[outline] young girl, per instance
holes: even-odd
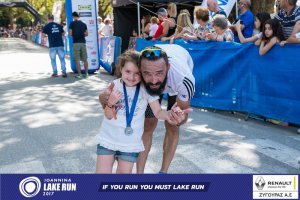
[[[262,38],[262,39],[259,50],[259,54],[262,55],[266,54],[276,43],[279,43],[284,40],[283,32],[282,27],[278,20],[274,19],[270,19],[265,22],[264,27],[262,33],[263,33]]]
[[[194,28],[192,24],[190,19],[190,15],[187,10],[178,15],[177,26],[176,30],[174,34],[175,35],[173,35],[169,37],[164,37],[160,40],[165,41],[170,40],[170,44],[174,43],[174,39],[181,38],[182,36],[189,35],[193,35],[194,31]]]
[[[144,150],[144,146],[142,140],[142,136],[144,129],[145,110],[146,110],[148,103],[156,117],[163,120],[167,120],[170,124],[176,124],[170,120],[171,112],[181,112],[180,108],[175,105],[173,106],[172,111],[163,111],[158,100],[159,96],[152,96],[147,93],[145,88],[141,83],[141,75],[138,66],[138,62],[139,56],[138,52],[132,51],[128,51],[119,56],[119,69],[121,74],[121,78],[114,80],[114,87],[104,111],[105,116],[101,126],[100,132],[97,136],[97,154],[96,173],[112,173],[112,169],[116,157],[118,161],[117,173],[131,173],[134,163],[135,163],[140,152]],[[118,107],[115,111],[116,105],[118,105]]]
[[[239,20],[236,24],[236,29],[239,39],[241,43],[254,42],[255,42],[255,45],[259,46],[261,42],[263,26],[266,21],[270,19],[271,19],[270,14],[265,12],[260,12],[262,13],[257,13],[255,17],[255,24],[254,22],[255,29],[259,31],[259,33],[254,35],[253,36],[249,38],[245,38],[242,33],[241,27],[241,23]]]
[[[157,17],[151,17],[149,31],[149,37],[150,37],[152,38],[157,30],[158,29],[158,25],[159,21]]]

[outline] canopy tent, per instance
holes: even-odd
[[[193,19],[193,15],[194,7],[202,4],[202,0],[195,1],[185,0],[175,0],[171,1],[167,0],[153,0],[155,1],[147,0],[113,0],[114,26],[114,35],[122,38],[122,51],[126,50],[128,46],[129,40],[132,35],[133,30],[138,31],[138,9],[137,2],[141,3],[140,4],[140,13],[141,19],[143,15],[149,14],[154,15],[160,7],[167,8],[168,3],[172,2],[176,3],[178,12],[183,9],[188,9]],[[148,10],[155,12],[151,14]],[[146,8],[149,10],[144,9]]]

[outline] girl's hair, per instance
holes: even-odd
[[[218,14],[214,16],[212,20],[213,25],[218,27],[222,29],[223,29],[223,30],[228,28],[228,24],[227,19],[224,15]]]
[[[257,13],[256,16],[260,22],[261,24],[259,31],[262,32],[264,23],[268,20],[272,18],[271,17],[269,13],[265,12],[259,12],[261,13]]]
[[[151,23],[156,24],[160,23],[159,22],[159,19],[156,17],[151,17],[151,21],[150,19]]]
[[[177,7],[175,3],[169,3],[167,8],[169,16],[172,17],[176,17],[177,15]]]
[[[118,63],[116,67],[116,71],[115,73],[118,78],[121,77],[121,73],[122,69],[125,65],[127,62],[131,62],[135,64],[138,68],[139,54],[137,51],[129,50],[128,50],[126,51],[120,55],[118,59]]]
[[[184,29],[182,28],[189,27],[193,28],[193,26],[190,19],[190,14],[185,12],[182,13],[178,15],[177,24],[177,32],[179,33]]]
[[[281,25],[279,21],[276,19],[270,19],[268,20],[264,23],[262,33],[263,33],[262,36],[262,40],[267,41],[268,41],[273,37],[277,37],[279,41],[283,41],[285,39],[283,34],[283,30]],[[265,27],[266,24],[269,24],[273,32],[273,35],[269,38],[266,37],[265,32],[266,28]]]
[[[203,20],[201,21],[205,22],[209,21],[209,12],[207,8],[199,7],[197,9],[196,7],[195,13],[194,11],[195,17],[199,20]]]
[[[149,23],[151,22],[151,15],[150,14],[146,14],[145,16],[144,14],[145,22],[145,26]]]

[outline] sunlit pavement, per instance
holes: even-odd
[[[0,39],[0,156],[0,173],[95,173],[96,147],[94,138],[98,131],[103,117],[103,112],[98,102],[98,94],[114,78],[103,71],[91,75],[88,79],[76,80],[71,72],[70,66],[67,67],[68,77],[51,78],[51,65],[47,49],[19,39]],[[171,173],[299,173],[300,147],[300,136],[297,132],[295,127],[282,127],[254,120],[244,121],[244,115],[233,115],[228,112],[210,112],[203,109],[194,108],[194,112],[190,116],[188,123],[181,127],[180,140],[176,154],[169,171]],[[146,173],[155,173],[159,172],[162,156],[162,144],[164,133],[163,122],[160,122],[154,134],[153,145],[146,168]],[[59,59],[57,59],[58,69],[60,69]]]

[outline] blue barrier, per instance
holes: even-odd
[[[196,80],[196,92],[191,102],[192,106],[221,109],[222,110],[232,110],[256,114],[271,118],[293,123],[300,124],[300,87],[299,83],[300,77],[300,67],[299,62],[300,48],[300,44],[286,45],[285,47],[275,46],[265,56],[259,56],[258,47],[251,43],[241,44],[230,42],[182,41],[184,40],[175,40],[175,44],[180,45],[189,51],[194,61],[194,68],[193,73]],[[141,39],[137,39],[136,46],[136,50],[141,51],[144,47],[153,45],[156,43],[164,44],[160,41],[154,42]]]

